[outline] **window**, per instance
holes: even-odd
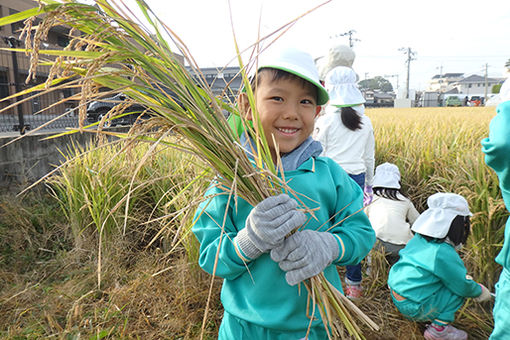
[[[57,40],[57,45],[64,48],[69,44],[69,38],[66,36],[62,35],[58,35]]]
[[[9,87],[8,80],[7,71],[0,71],[0,98],[4,98],[8,96],[9,94]]]
[[[12,23],[11,26],[12,33],[18,33],[22,30],[24,26],[23,21],[17,21],[19,22]],[[10,15],[15,14],[20,12],[18,11],[13,9],[9,9],[9,13]]]

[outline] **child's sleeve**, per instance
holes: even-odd
[[[244,255],[234,243],[234,239],[237,234],[238,228],[234,224],[232,213],[232,209],[234,197],[229,197],[228,193],[222,192],[218,189],[213,187],[206,194],[207,199],[200,205],[195,214],[192,230],[200,244],[199,257],[198,263],[202,269],[211,274],[227,279],[233,279],[246,272],[251,259]]]
[[[482,150],[485,154],[485,161],[487,165],[494,169],[498,176],[501,188],[506,192],[510,192],[510,157],[507,155],[510,155],[510,101],[505,101],[497,107],[497,113],[490,123],[489,137],[482,140]]]
[[[328,132],[328,128],[326,123],[325,122],[326,118],[325,116],[321,116],[316,120],[314,129],[313,138],[314,139],[320,142],[323,148],[322,155],[327,155],[328,153],[328,137],[327,139]]]
[[[409,208],[407,212],[407,216],[406,216],[408,220],[411,225],[414,224],[414,223],[420,215],[420,214],[415,207],[413,203],[409,200]]]
[[[339,174],[336,186],[337,194],[336,215],[333,219],[331,232],[335,235],[339,246],[339,256],[334,262],[338,265],[353,265],[358,263],[366,256],[373,246],[376,240],[375,233],[366,214],[363,210],[363,193],[359,185],[346,174],[342,169]]]
[[[479,284],[470,279],[466,278],[467,271],[461,258],[451,246],[444,246],[438,253],[435,259],[434,268],[435,269],[434,274],[441,279],[442,283],[451,291],[458,296],[469,297],[478,297],[481,293],[481,288]]]
[[[370,131],[367,137],[364,154],[364,161],[366,168],[366,179],[365,181],[368,186],[372,186],[373,182],[374,173],[375,165],[375,140],[373,128],[371,121],[367,118],[367,125]]]

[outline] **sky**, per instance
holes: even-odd
[[[414,1],[410,0],[382,1],[378,0],[356,1],[332,0],[328,2],[313,0],[230,0],[231,20],[228,0],[146,0],[157,15],[167,25],[184,41],[200,67],[238,66],[237,62],[230,63],[235,56],[233,30],[240,47],[245,48],[257,41],[257,37],[271,33],[317,6],[324,4],[303,17],[268,48],[274,49],[286,46],[293,46],[307,51],[315,58],[324,56],[331,46],[338,44],[350,45],[348,36],[343,34],[353,29],[353,49],[356,55],[353,67],[361,80],[381,75],[389,80],[395,88],[405,89],[407,74],[407,54],[400,50],[410,48],[414,55],[410,64],[409,87],[416,90],[425,90],[434,75],[449,73],[462,73],[466,76],[477,74],[483,76],[486,70],[489,77],[505,77],[505,62],[510,59],[510,0],[504,0],[442,0]]]

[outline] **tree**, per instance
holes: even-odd
[[[376,77],[368,79],[363,80],[359,82],[359,85],[361,89],[370,90],[378,90],[384,92],[392,92],[393,90],[392,84],[387,80],[384,78],[380,76],[376,76]]]

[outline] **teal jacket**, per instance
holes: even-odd
[[[445,242],[438,242],[428,241],[420,235],[416,234],[399,253],[400,259],[391,268],[389,273],[388,282],[389,287],[400,295],[408,299],[417,303],[426,301],[433,295],[440,290],[447,289],[454,295],[465,297],[476,297],[480,295],[482,290],[479,284],[472,280],[466,278],[467,271],[462,260],[453,246]]]
[[[303,285],[289,286],[285,279],[285,274],[271,258],[267,252],[256,259],[250,259],[240,252],[233,241],[238,231],[245,227],[245,221],[252,208],[246,201],[238,198],[237,203],[226,193],[213,186],[207,191],[206,196],[213,195],[201,204],[195,215],[196,222],[192,229],[200,243],[199,265],[207,272],[224,278],[221,299],[224,309],[234,316],[265,328],[294,331],[299,330],[306,330],[309,324],[312,306],[307,313],[308,292]],[[297,194],[305,206],[311,209],[318,208],[314,212],[315,217],[310,216],[304,228],[325,231],[331,228],[330,232],[337,236],[340,252],[335,262],[323,271],[329,281],[341,291],[341,282],[335,265],[356,264],[367,255],[375,242],[375,234],[367,217],[362,210],[363,193],[360,188],[347,174],[342,168],[329,158],[319,157],[307,159],[297,170],[284,172],[285,179]],[[313,322],[314,327],[322,324],[317,308],[314,315],[318,319]]]
[[[497,106],[497,115],[491,120],[490,127],[489,137],[482,140],[482,150],[485,154],[485,163],[495,171],[499,179],[499,184],[507,210],[510,210],[510,101],[506,101]],[[506,269],[510,270],[510,218],[506,223],[504,241],[502,249],[496,258],[496,262],[500,264]]]

